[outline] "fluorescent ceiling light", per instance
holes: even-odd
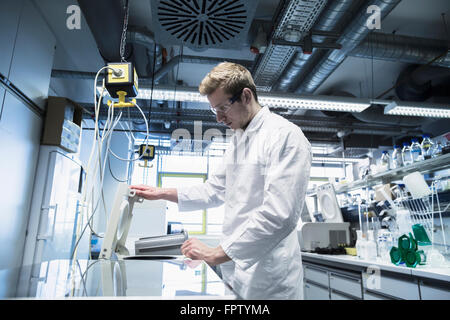
[[[423,102],[412,102],[394,101],[385,106],[384,113],[390,115],[397,115],[412,116],[425,117],[450,118],[450,107],[446,105],[439,104],[435,104]]]
[[[372,105],[368,99],[362,99],[341,97],[321,96],[303,96],[285,93],[258,93],[258,100],[262,106],[298,109],[317,110],[339,111],[344,112],[360,112]],[[136,99],[174,101],[209,103],[206,97],[201,95],[196,87],[177,87],[179,88],[157,86],[152,90],[148,88],[139,88],[139,93]],[[101,87],[97,87],[97,91],[101,92]]]
[[[336,162],[343,163],[341,162],[354,163],[358,163],[364,160],[365,159],[351,158],[347,158],[333,157],[319,156],[315,156],[313,155],[312,161],[315,162]]]
[[[261,105],[272,107],[280,107],[301,109],[316,110],[338,111],[345,112],[361,112],[371,105],[370,101],[368,99],[364,99],[330,96],[304,96],[285,93],[263,93],[258,95],[258,99]]]

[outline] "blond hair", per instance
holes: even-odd
[[[199,87],[199,91],[201,95],[210,95],[219,87],[223,89],[226,94],[235,95],[245,88],[249,88],[252,92],[256,101],[258,101],[257,98],[256,87],[251,74],[246,68],[239,64],[227,62],[224,62],[219,64],[210,71],[202,81]]]

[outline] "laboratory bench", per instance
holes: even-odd
[[[434,268],[424,265],[420,265],[415,268],[394,265],[386,262],[362,260],[357,257],[348,255],[332,255],[302,252],[302,257],[304,276],[304,295],[306,300],[390,300],[395,299],[418,300],[450,300],[450,266]]]
[[[212,268],[202,261],[185,259],[181,256],[170,256],[159,259],[137,260],[132,259],[118,260],[52,260],[20,268],[0,270],[0,299],[144,299],[161,299],[165,300],[180,299],[197,300],[220,299],[233,300],[238,298],[227,284],[222,281]]]

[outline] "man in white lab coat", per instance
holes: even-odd
[[[312,156],[310,145],[299,127],[278,115],[271,113],[268,107],[261,107],[257,99],[256,87],[249,71],[240,65],[225,62],[218,65],[203,80],[199,88],[201,94],[206,95],[218,120],[234,130],[234,134],[224,156],[223,165],[203,184],[194,187],[178,188],[156,188],[143,185],[133,187],[139,196],[149,199],[164,199],[178,203],[179,211],[190,211],[214,207],[225,204],[225,211],[221,241],[219,246],[215,248],[209,247],[197,239],[191,238],[182,245],[182,253],[189,258],[203,260],[212,265],[220,265],[223,278],[243,299],[303,299],[303,278],[300,247],[298,241],[296,228],[304,203],[309,177]]]

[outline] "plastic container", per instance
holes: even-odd
[[[403,146],[401,154],[402,158],[403,166],[405,166],[409,165],[413,163],[413,161],[411,153],[411,149],[409,144],[405,142],[404,144],[403,142]]]
[[[392,156],[392,167],[393,169],[398,168],[403,166],[403,162],[401,149],[400,146],[396,145],[395,144],[394,149]]]
[[[356,246],[355,244],[356,249],[357,257],[361,259],[366,259],[366,242],[367,242],[363,235],[362,230],[358,230],[356,231],[357,235],[357,237]]]
[[[369,230],[368,233],[368,239],[366,245],[366,254],[367,260],[375,261],[377,258],[377,247],[374,236],[374,232],[373,230]]]
[[[434,147],[434,143],[431,140],[429,135],[424,134],[422,137],[423,137],[423,139],[421,143],[421,150],[422,156],[424,160],[430,159],[432,156],[433,151]]]
[[[388,151],[383,151],[382,153],[380,167],[381,167],[381,171],[385,171],[390,170],[390,157]]]
[[[442,149],[443,149],[442,145],[440,141],[438,141],[434,146],[432,152],[432,158],[438,157],[438,156],[442,155]]]
[[[411,145],[410,149],[412,161],[415,163],[415,162],[419,162],[423,160],[422,153],[421,145],[419,144],[418,139],[414,138],[410,141],[412,142]]]

